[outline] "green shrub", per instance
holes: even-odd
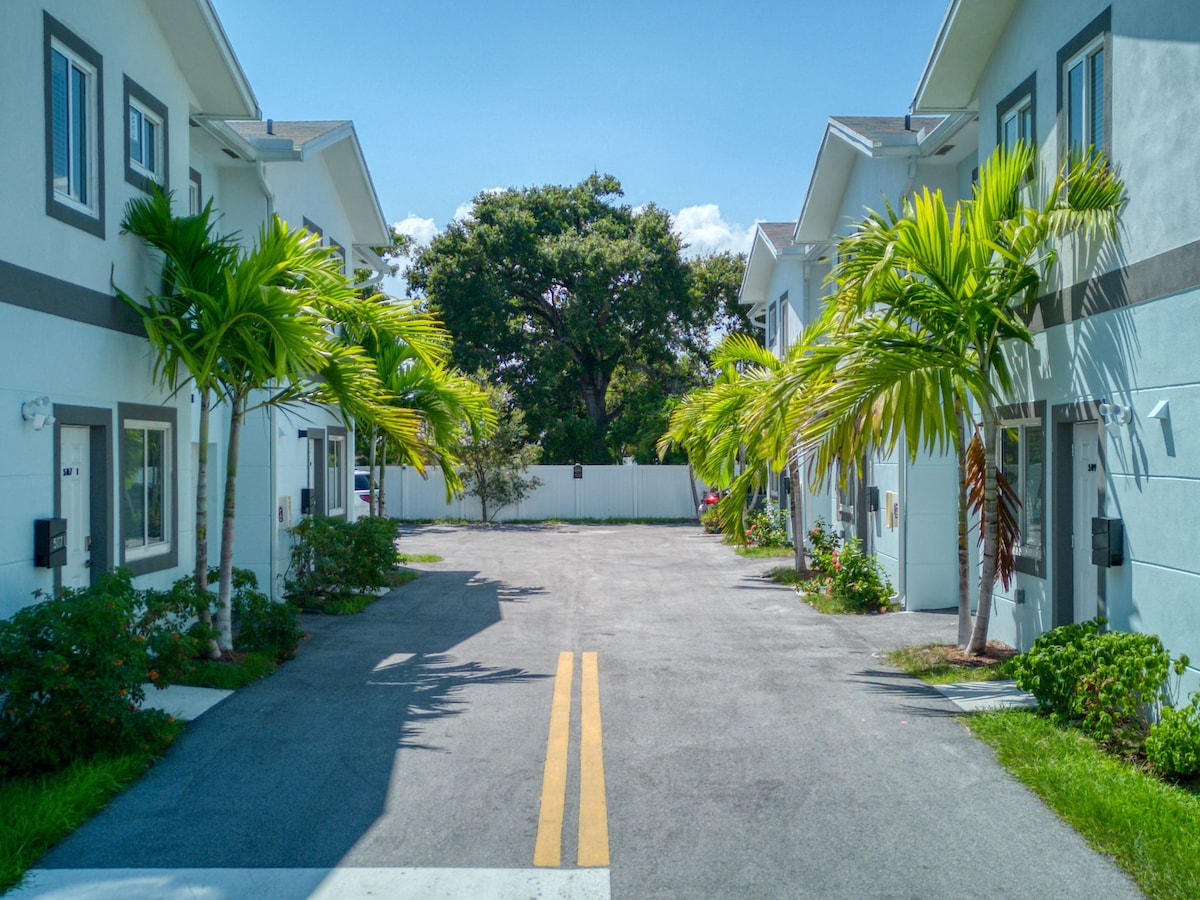
[[[1147,760],[1158,773],[1171,778],[1187,778],[1200,775],[1200,693],[1193,694],[1189,705],[1180,709],[1162,708],[1160,720],[1152,725],[1145,741],[1145,749]]]
[[[750,514],[745,532],[747,546],[756,546],[769,548],[791,546],[787,534],[787,515],[772,502],[768,501],[763,508]]]
[[[838,549],[841,543],[840,539],[828,525],[819,517],[807,534],[807,539],[813,564],[813,569],[820,572],[829,573],[833,572],[833,555]]]
[[[277,661],[291,660],[305,634],[300,630],[297,609],[288,603],[276,603],[259,590],[256,576],[249,570],[235,568],[233,574],[232,608],[237,617],[237,628],[234,639],[235,649],[263,653]]]
[[[1165,687],[1171,668],[1171,658],[1156,635],[1100,631],[1106,621],[1100,617],[1086,623],[1061,626],[1040,636],[1029,650],[1015,659],[1013,665],[1017,686],[1033,694],[1040,706],[1066,721],[1076,721],[1087,734],[1105,743],[1140,746],[1161,705],[1167,698]],[[1175,664],[1178,673],[1186,663],[1186,657]]]
[[[1042,634],[1034,642],[1029,651],[1018,656],[1013,660],[1014,676],[1017,686],[1033,695],[1041,708],[1065,719],[1078,718],[1081,714],[1077,697],[1077,684],[1089,665],[1084,642],[1096,635],[1106,620],[1101,617],[1087,622],[1060,626]]]
[[[398,520],[367,516],[354,523],[332,518],[306,517],[291,532],[293,539],[289,569],[284,584],[289,599],[298,604],[319,606],[344,594],[367,593],[388,585],[388,576],[397,564]]]
[[[873,557],[862,553],[861,541],[853,538],[845,543],[841,549],[833,552],[832,557],[833,576],[832,595],[834,599],[850,610],[862,612],[886,609],[889,605],[894,591]]]
[[[700,515],[700,522],[705,533],[714,534],[718,534],[722,532],[722,523],[715,504],[705,508]]]
[[[58,769],[75,760],[89,758],[101,752],[113,754],[159,750],[173,736],[168,717],[156,711],[139,711],[137,704],[144,699],[143,683],[159,679],[149,645],[158,639],[159,620],[146,612],[145,598],[133,588],[130,574],[124,570],[101,575],[89,589],[67,590],[24,608],[0,626],[0,768],[8,774],[27,774]]]

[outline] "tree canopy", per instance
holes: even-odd
[[[688,262],[667,213],[654,205],[637,208],[621,203],[621,185],[613,176],[594,174],[575,186],[546,186],[479,194],[468,217],[454,222],[418,255],[407,276],[412,294],[426,299],[454,337],[454,364],[466,371],[485,370],[493,382],[505,386],[526,417],[527,426],[549,462],[611,463],[642,443],[649,462],[652,440],[639,438],[632,424],[613,428],[625,416],[645,417],[648,384],[654,386],[661,411],[681,365],[705,366],[712,330],[733,328],[741,321],[736,300],[744,260],[732,253]]]

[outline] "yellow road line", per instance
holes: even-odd
[[[537,866],[556,867],[561,864],[561,846],[566,788],[569,739],[571,693],[574,664],[574,653],[560,652],[554,687],[539,817],[533,864]]]
[[[597,653],[585,651],[582,655],[581,679],[580,803],[579,814],[579,834],[577,864],[582,867],[609,866],[609,847],[605,779],[604,777]]]

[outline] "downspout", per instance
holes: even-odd
[[[268,184],[266,176],[266,165],[263,161],[257,160],[255,164],[255,170],[258,181],[266,200],[266,219],[271,219],[275,213],[275,198],[273,193]]]

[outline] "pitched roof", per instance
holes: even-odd
[[[758,226],[777,251],[792,244],[792,239],[795,229],[795,222],[773,223],[760,222]]]
[[[316,121],[289,121],[271,120],[271,130],[268,134],[268,119],[255,121],[231,121],[227,124],[245,139],[264,138],[288,139],[299,147],[333,132],[350,124],[350,120]]]
[[[870,117],[832,116],[832,120],[838,123],[871,141],[883,141],[890,137],[908,134],[916,135],[923,130],[931,130],[942,121],[942,117],[908,117],[906,126],[906,117]]]

